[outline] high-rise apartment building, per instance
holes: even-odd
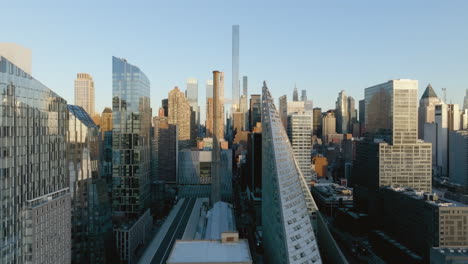
[[[239,25],[233,25],[232,28],[232,100],[232,112],[237,112],[239,107],[240,91],[239,68],[239,40],[240,36],[239,29]]]
[[[388,143],[379,143],[379,186],[387,186],[396,185],[413,188],[419,191],[431,192],[432,186],[432,147],[430,143],[423,143],[418,141],[417,108],[417,99],[418,81],[412,80],[401,79],[399,80],[391,80],[385,83],[370,87],[365,89],[366,115],[366,131],[375,135],[373,136],[382,136]],[[377,116],[377,114],[382,114],[382,116]]]
[[[311,144],[312,128],[312,121],[313,117],[311,114],[304,112],[299,112],[288,115],[288,125],[287,132],[289,139],[291,145],[294,153],[294,156],[301,170],[305,180],[309,185],[314,179],[312,174],[311,163],[311,154],[312,148]]]
[[[180,88],[176,87],[170,91],[168,97],[168,123],[172,125],[177,125],[179,145],[179,149],[190,148],[194,143],[192,136],[192,132],[191,111],[190,105],[183,92],[178,89]]]
[[[347,111],[349,118],[347,131],[349,132],[347,133],[352,133],[354,124],[357,123],[357,112],[355,106],[355,101],[353,97],[349,96],[347,98]]]
[[[265,83],[264,82],[262,99],[264,104],[262,110],[262,191],[262,210],[263,244],[267,263],[321,263],[321,259],[314,233],[313,223],[309,209],[310,204],[315,205],[306,184],[300,169],[295,160],[292,147],[289,143],[286,132],[280,121],[280,117]]]
[[[112,249],[112,217],[110,200],[108,194],[107,184],[105,180],[101,178],[99,168],[99,129],[88,114],[82,107],[73,105],[68,105],[69,116],[67,156],[70,179],[70,187],[72,199],[72,257],[73,263],[103,263],[113,261],[108,257],[115,253],[115,249]]]
[[[249,116],[250,130],[252,131],[258,122],[261,122],[261,95],[252,94],[251,96],[250,103]]]
[[[151,115],[150,100],[150,82],[144,73],[136,66],[129,63],[124,59],[113,57],[112,71],[113,81],[113,120],[112,141],[113,147],[112,202],[114,225],[114,231],[120,260],[125,263],[134,263],[136,259],[136,248],[146,241],[151,220],[149,209],[151,179],[150,166],[151,151],[150,142]]]
[[[35,79],[27,72],[15,64],[15,53],[17,49],[7,51],[7,47],[1,47],[0,52],[0,191],[1,198],[0,221],[0,246],[1,250],[0,263],[17,264],[28,263],[71,263],[71,200],[69,188],[70,185],[66,152],[67,148],[68,119],[67,102],[53,91]],[[18,54],[17,59],[21,62],[23,54]],[[11,55],[9,60],[3,54]],[[14,45],[18,50],[22,50],[18,45]]]
[[[348,99],[346,95],[344,90],[342,90],[339,94],[336,103],[335,115],[336,117],[336,128],[337,132],[342,134],[346,134],[348,133],[349,121],[349,116]]]
[[[450,161],[449,166],[449,177],[451,182],[467,187],[468,185],[468,130],[460,130],[458,131],[451,131],[449,137],[449,157]]]
[[[243,119],[244,121],[242,125],[242,130],[244,131],[248,130],[249,125],[248,114],[248,99],[246,95],[241,95],[240,102],[240,110],[239,110],[243,115]]]
[[[419,139],[424,139],[424,123],[431,123],[435,122],[435,106],[441,103],[441,100],[437,96],[430,83],[426,88],[426,89],[421,98],[419,102],[418,117],[418,135]]]
[[[321,119],[322,112],[321,108],[313,108],[313,135],[314,135],[320,138],[322,137],[322,125],[321,127],[322,117]]]
[[[86,73],[78,73],[75,82],[75,105],[81,106],[91,117],[95,114],[95,90],[94,83],[93,79],[91,75]]]
[[[287,129],[287,119],[288,115],[287,108],[288,104],[287,99],[287,95],[284,95],[279,97],[279,113],[281,121],[285,129]]]

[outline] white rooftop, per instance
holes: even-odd
[[[232,242],[225,243],[221,243],[221,241],[195,240],[191,241],[181,241],[179,240],[175,243],[170,256],[167,261],[168,264],[191,263],[252,263],[252,259],[250,254],[249,247],[247,240],[242,239],[237,242],[231,243]]]
[[[229,231],[235,231],[237,230],[235,225],[232,207],[229,203],[226,203],[221,201],[216,203],[215,203],[212,209],[208,211],[208,219],[204,239],[211,240],[217,240],[221,239],[221,233]]]

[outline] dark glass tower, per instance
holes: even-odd
[[[139,217],[148,206],[150,185],[150,134],[151,120],[150,97],[150,82],[144,73],[137,67],[130,64],[124,59],[113,57],[113,133],[112,137],[113,151],[113,177],[112,204],[114,216],[126,219],[135,219]]]

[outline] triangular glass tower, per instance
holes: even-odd
[[[294,156],[293,151],[275,105],[265,82],[264,81],[262,100],[262,213],[263,243],[268,263],[322,263],[316,239],[314,234],[317,208],[315,204]]]

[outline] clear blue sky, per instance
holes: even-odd
[[[212,1],[96,1],[9,1],[1,6],[2,12],[1,42],[16,42],[33,50],[33,75],[73,104],[74,80],[77,72],[88,72],[94,77],[96,88],[96,110],[101,112],[104,106],[111,106],[111,56],[123,57],[143,70],[151,81],[151,98],[154,112],[175,84],[185,90],[185,80],[190,77],[199,79],[200,104],[204,109],[205,81],[210,78],[212,70],[225,71],[225,95],[231,95],[231,25],[240,24],[240,75],[249,75],[249,93],[260,93],[263,80],[267,80],[274,98],[287,94],[290,98],[295,82],[299,90],[306,89],[315,106],[333,108],[338,92],[343,89],[357,100],[364,98],[364,88],[396,78],[419,79],[419,96],[429,82],[441,98],[441,87],[446,87],[449,102],[461,104],[468,84],[468,0],[444,1],[440,0],[388,1]]]

